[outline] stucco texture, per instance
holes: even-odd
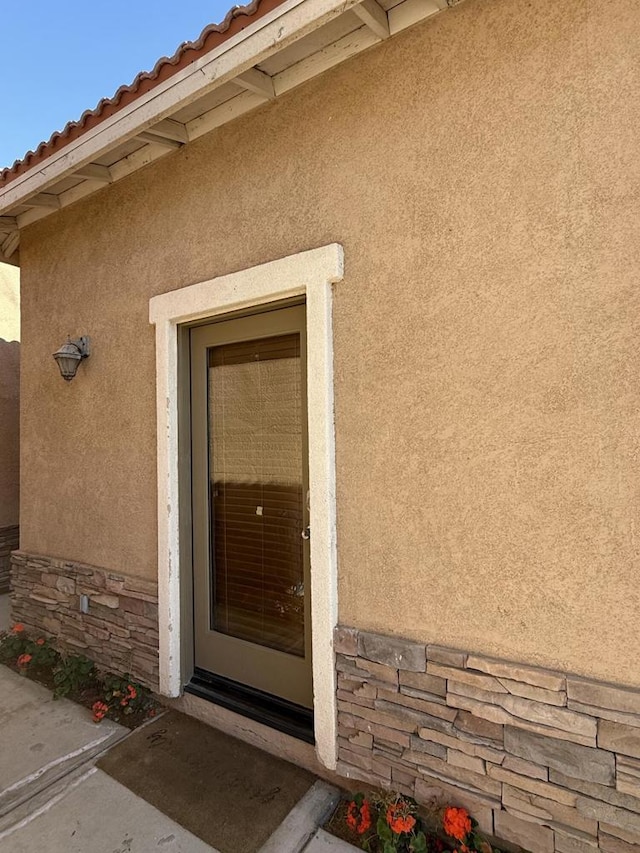
[[[18,524],[19,518],[19,395],[20,369],[20,319],[19,270],[15,267],[0,263],[0,529]]]
[[[640,8],[634,0],[468,0],[87,199],[24,230],[21,246],[23,274],[23,470],[22,547],[150,577],[156,573],[155,332],[147,322],[150,296],[330,242],[344,244],[347,275],[335,289],[334,315],[340,620],[346,624],[639,685],[638,478],[640,187]],[[94,351],[71,384],[63,382],[50,355],[69,334],[91,334]]]

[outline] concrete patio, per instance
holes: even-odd
[[[142,853],[157,849],[167,853],[227,853],[207,844],[132,791],[95,766],[98,759],[131,734],[128,729],[106,719],[98,726],[93,723],[87,709],[64,699],[54,701],[50,691],[0,665],[0,850],[9,845],[14,853],[87,853]],[[297,803],[261,848],[260,853],[341,853],[354,849],[318,829],[336,800],[338,790],[318,780]],[[8,628],[8,596],[0,596],[0,630]],[[238,821],[244,820],[239,808]]]
[[[11,839],[11,849],[23,853],[93,850],[102,853],[145,851],[158,848],[169,853],[206,853],[213,850],[92,765],[97,757],[128,734],[128,730],[106,719],[98,727],[92,722],[87,709],[66,700],[53,701],[51,692],[0,665],[0,848]]]

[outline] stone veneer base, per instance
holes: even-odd
[[[338,773],[410,795],[423,803],[435,799],[468,808],[485,832],[538,853],[594,853],[640,853],[640,690],[598,682],[563,673],[436,646],[339,627],[334,638],[338,676]]]
[[[15,550],[19,547],[19,527],[15,525],[0,527],[0,595],[9,592],[10,588],[10,572],[11,552]]]
[[[88,657],[100,667],[119,674],[129,673],[134,679],[154,690],[158,690],[158,622],[157,583],[76,562],[17,551],[11,557],[12,620],[23,623],[28,631],[54,637],[58,646]],[[89,614],[80,613],[80,595],[87,595],[89,599]]]

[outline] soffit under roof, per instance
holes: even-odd
[[[233,119],[418,22],[456,4],[460,0],[254,0],[249,5],[232,9],[221,23],[206,27],[196,41],[182,44],[171,58],[160,59],[151,72],[141,72],[129,86],[120,87],[112,98],[101,100],[94,110],[86,111],[78,122],[72,122],[0,175],[0,261],[19,262],[19,229],[93,193]]]

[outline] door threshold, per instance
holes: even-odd
[[[187,692],[282,732],[310,744],[315,745],[313,711],[280,698],[206,671],[196,668],[193,676],[184,689]]]

